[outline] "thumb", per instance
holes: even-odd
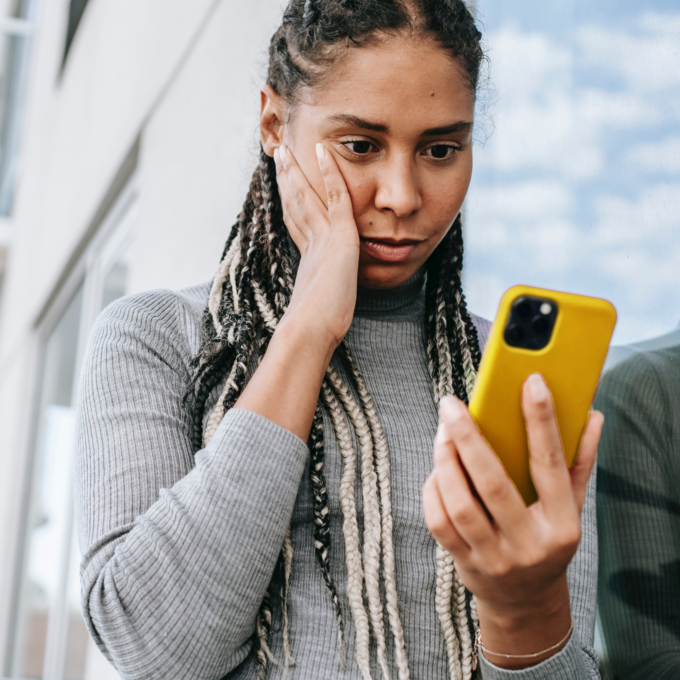
[[[593,410],[590,414],[589,419],[583,434],[577,460],[569,471],[575,500],[579,508],[582,508],[585,501],[587,486],[597,455],[597,449],[605,419],[601,412]]]

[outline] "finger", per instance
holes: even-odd
[[[299,228],[298,224],[305,224],[295,202],[293,193],[288,180],[280,155],[279,150],[275,149],[274,154],[274,158],[276,166],[277,182],[281,199],[283,218],[292,238],[300,252],[304,252],[305,246],[307,242],[307,238],[304,231]]]
[[[520,495],[497,456],[484,439],[464,404],[455,395],[442,400],[440,408],[440,416],[457,450],[460,459],[484,505],[494,519],[499,528],[505,533],[516,533],[528,520],[526,507]]]
[[[486,512],[471,488],[462,466],[454,443],[448,433],[446,425],[440,425],[434,444],[434,462],[438,486],[443,504],[450,521],[467,544],[473,547],[481,548],[496,541],[496,533]]]
[[[530,457],[531,475],[539,497],[547,514],[562,515],[564,509],[575,503],[568,469],[565,461],[562,444],[550,391],[540,374],[533,374],[523,383],[522,402],[526,425]]]
[[[319,165],[324,181],[327,197],[327,202],[331,225],[354,225],[353,207],[346,183],[335,160],[323,144],[317,143],[316,149]]]
[[[300,229],[307,227],[313,232],[329,224],[329,212],[309,182],[290,149],[285,145],[280,146],[280,157],[290,190],[288,198],[294,205],[289,209],[300,215],[304,224],[296,221]]]
[[[597,450],[604,422],[604,415],[598,411],[591,411],[581,442],[576,462],[569,471],[574,497],[580,512],[585,502],[587,487],[597,455]]]
[[[428,479],[423,487],[423,507],[426,524],[431,534],[448,552],[460,558],[470,552],[470,548],[452,524],[446,512],[438,486],[436,472],[433,472]]]

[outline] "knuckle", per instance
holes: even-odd
[[[471,445],[474,441],[474,433],[472,429],[464,423],[461,423],[454,427],[454,436],[456,440],[459,444],[466,445]]]
[[[547,399],[542,399],[542,400],[534,403],[534,416],[536,420],[542,423],[547,423],[551,421],[553,417],[553,411],[551,402]]]
[[[545,465],[552,469],[558,469],[566,465],[566,464],[562,450],[555,446],[547,447],[543,452],[542,457]]]
[[[343,192],[338,189],[334,187],[327,188],[327,193],[328,203],[334,205],[339,204],[342,200]]]
[[[295,201],[298,208],[302,208],[305,202],[306,195],[303,189],[296,189],[295,192]]]
[[[489,576],[493,578],[500,579],[507,578],[513,571],[513,566],[510,561],[502,557],[498,557],[490,562],[486,570]]]
[[[581,538],[581,528],[580,524],[569,524],[562,532],[560,539],[560,544],[563,549],[568,550],[575,550],[579,545]]]
[[[508,496],[508,480],[500,475],[491,475],[482,482],[480,490],[484,497],[500,501],[506,500]]]
[[[466,502],[467,503],[460,503],[451,508],[450,515],[453,522],[459,526],[468,527],[474,523],[475,517],[475,512],[471,504]]]
[[[543,564],[546,560],[548,556],[547,551],[539,547],[535,547],[535,548],[524,550],[518,559],[519,566],[524,569],[533,569]]]
[[[439,513],[435,516],[426,516],[426,524],[429,531],[435,538],[441,542],[448,534],[449,530],[450,530],[448,524],[443,516]]]

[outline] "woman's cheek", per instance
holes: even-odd
[[[348,190],[352,203],[355,220],[359,231],[360,235],[372,225],[373,221],[371,216],[371,212],[374,208],[373,197],[375,193],[374,184],[371,179],[360,175],[362,173],[348,172],[341,168]]]

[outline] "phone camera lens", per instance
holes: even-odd
[[[515,312],[518,317],[526,319],[531,315],[532,309],[531,304],[526,300],[519,302],[515,307]]]
[[[535,334],[539,335],[543,335],[550,330],[550,324],[548,320],[544,317],[536,317],[532,323],[532,329]]]
[[[507,336],[509,341],[514,344],[519,344],[525,341],[526,335],[525,329],[518,325],[513,325],[508,328],[507,332]]]

